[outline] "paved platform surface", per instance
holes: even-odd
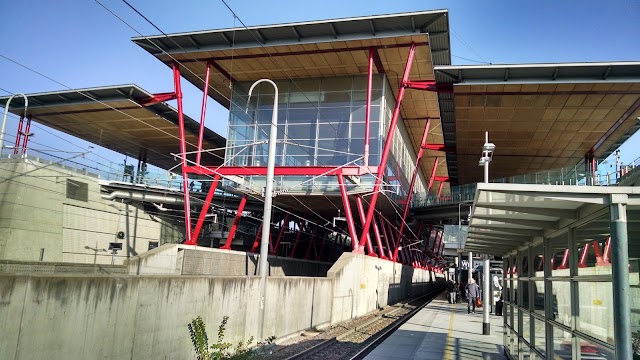
[[[466,303],[458,304],[449,304],[443,293],[411,318],[368,355],[364,359],[373,360],[389,359],[393,360],[410,359],[433,360],[439,359],[454,360],[478,359],[487,360],[496,360],[509,359],[504,353],[502,344],[503,338],[502,318],[490,314],[491,330],[491,335],[482,335],[482,314],[481,309],[477,309],[476,314],[467,314]]]

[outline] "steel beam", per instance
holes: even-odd
[[[191,245],[196,245],[198,237],[207,214],[216,189],[220,179],[220,175],[215,175],[206,197],[194,230],[193,231],[191,237],[191,242],[187,242],[186,244]],[[188,189],[185,189],[185,194],[188,193]]]
[[[247,200],[247,194],[244,194],[241,200],[235,217],[234,222],[229,232],[229,234],[226,243],[220,248],[223,249],[227,249],[227,250],[231,248],[231,244],[237,230],[238,225],[240,220],[242,216],[242,213],[246,204]]]
[[[210,71],[211,65],[210,61],[207,61],[206,66],[205,78],[204,82],[203,91],[203,97],[201,109],[200,127],[199,132],[197,148],[196,159],[196,164],[200,166],[202,148],[202,144],[203,138],[206,110],[208,96],[208,92],[210,76]]]
[[[357,208],[361,222],[364,222],[365,218],[364,208],[363,206],[362,199],[361,195],[356,195],[356,202]],[[366,239],[367,239],[366,244],[367,251],[369,256],[376,257],[378,257],[373,250],[373,248],[370,234],[367,234]]]
[[[376,177],[376,179],[369,207],[360,240],[361,245],[366,241],[366,235],[369,231],[380,191],[383,176],[387,163],[388,158],[391,148],[396,127],[400,114],[402,102],[406,91],[406,83],[409,79],[411,68],[415,54],[416,49],[416,45],[414,42],[411,46],[402,80],[393,114],[389,127],[378,168],[382,170],[382,174]]]
[[[274,168],[274,176],[335,176],[339,175],[350,176],[361,176],[369,174],[378,174],[379,167],[371,166],[366,167],[360,166],[346,166],[342,167],[330,166],[279,166]],[[202,175],[208,175],[219,174],[222,176],[267,176],[267,167],[263,166],[230,166],[214,167],[192,166],[186,166],[186,173]]]

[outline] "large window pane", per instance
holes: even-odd
[[[578,283],[578,303],[579,307],[578,324],[578,329],[582,332],[590,335],[596,338],[613,344],[614,338],[613,325],[612,286],[611,282],[587,282],[583,281]]]
[[[602,216],[584,225],[577,228],[575,232],[576,236],[576,247],[574,253],[578,258],[578,276],[584,276],[610,274],[610,266],[602,266],[602,249],[599,245],[610,236],[609,225],[609,214]],[[598,257],[596,254],[596,250],[600,253]]]
[[[553,327],[553,349],[554,353],[552,358],[557,359],[572,359],[572,350],[571,333],[557,327]]]
[[[528,310],[530,309],[529,288],[529,281],[520,281],[520,283],[519,287],[522,293],[521,307]]]
[[[529,343],[531,340],[531,331],[530,326],[531,322],[531,318],[529,314],[523,311],[521,312],[522,320],[522,337],[528,341]]]
[[[534,302],[533,307],[535,312],[543,316],[545,315],[545,302],[544,281],[533,281],[534,293],[533,291],[534,297]]]
[[[551,281],[552,291],[553,315],[552,319],[567,326],[571,326],[571,312],[570,281]]]
[[[552,276],[570,276],[569,266],[570,262],[569,262],[571,254],[568,250],[569,248],[568,238],[568,234],[565,233],[548,241],[548,246],[550,247],[550,251],[553,255],[552,260],[553,264],[551,274],[552,272]]]
[[[543,354],[547,353],[546,352],[546,331],[544,322],[534,318],[534,344],[536,349]]]

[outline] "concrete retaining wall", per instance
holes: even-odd
[[[200,314],[206,323],[210,340],[215,341],[217,328],[224,316],[230,316],[224,340],[234,343],[257,336],[260,278],[256,276],[225,277],[172,275],[177,268],[168,266],[164,276],[144,275],[36,275],[0,274],[0,323],[4,324],[4,335],[0,337],[0,358],[21,359],[194,359],[194,353],[186,325]],[[327,278],[270,276],[267,280],[264,335],[280,338],[312,328],[360,316],[410,296],[444,286],[444,279],[441,275],[361,255],[345,253],[331,269]],[[158,271],[169,262],[182,264],[188,248],[178,252],[176,247],[162,247],[151,251],[146,260],[130,265],[144,273],[153,267]]]

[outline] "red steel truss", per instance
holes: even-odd
[[[369,159],[371,102],[374,66],[378,72],[383,72],[375,46],[369,48],[367,94],[365,118],[365,140],[363,166],[276,166],[274,176],[336,176],[338,182],[353,252],[364,253],[365,249],[368,255],[397,261],[400,256],[402,261],[415,267],[427,267],[430,260],[426,253],[431,233],[430,226],[428,239],[424,249],[402,245],[412,195],[424,150],[451,152],[455,150],[440,144],[427,144],[427,137],[431,121],[427,119],[407,197],[404,203],[404,211],[398,227],[376,210],[376,206],[402,105],[406,89],[412,89],[452,93],[452,86],[439,86],[432,80],[409,81],[409,77],[417,46],[414,42],[410,47],[400,89],[378,166],[370,166]],[[212,167],[200,163],[211,67],[218,68],[214,60],[208,60],[206,64],[198,141],[195,163],[187,164],[186,145],[179,64],[173,64],[174,92],[157,94],[140,102],[143,106],[173,99],[177,100],[180,143],[181,170],[183,178],[185,221],[185,244],[195,245],[219,182],[226,176],[266,176],[267,166],[228,166]],[[328,239],[328,232],[316,224],[309,239],[302,241],[302,233],[311,229],[309,222],[298,221],[295,243],[287,256],[294,257],[299,247],[307,241],[304,259],[325,259],[325,248],[330,245],[328,257],[331,258],[335,246],[345,246],[347,239],[343,234],[336,234],[334,243]],[[361,195],[356,195],[355,200],[362,230],[358,233],[344,177],[369,175],[377,176],[366,210]],[[212,176],[214,180],[209,189],[196,224],[192,227],[189,181],[189,174]],[[225,243],[221,248],[230,249],[247,201],[247,195],[243,195]],[[285,230],[289,228],[289,214],[282,221],[277,239],[270,250],[271,255],[278,255]],[[429,255],[434,258],[442,253],[442,232],[437,230]],[[438,163],[437,157],[429,181],[428,192],[435,181],[440,181],[438,193],[449,178],[435,175]],[[257,251],[259,243],[259,234],[255,240],[251,251]],[[421,223],[415,240],[420,241],[423,224]],[[321,239],[321,247],[318,252],[316,238]],[[272,225],[260,223],[259,227]]]

